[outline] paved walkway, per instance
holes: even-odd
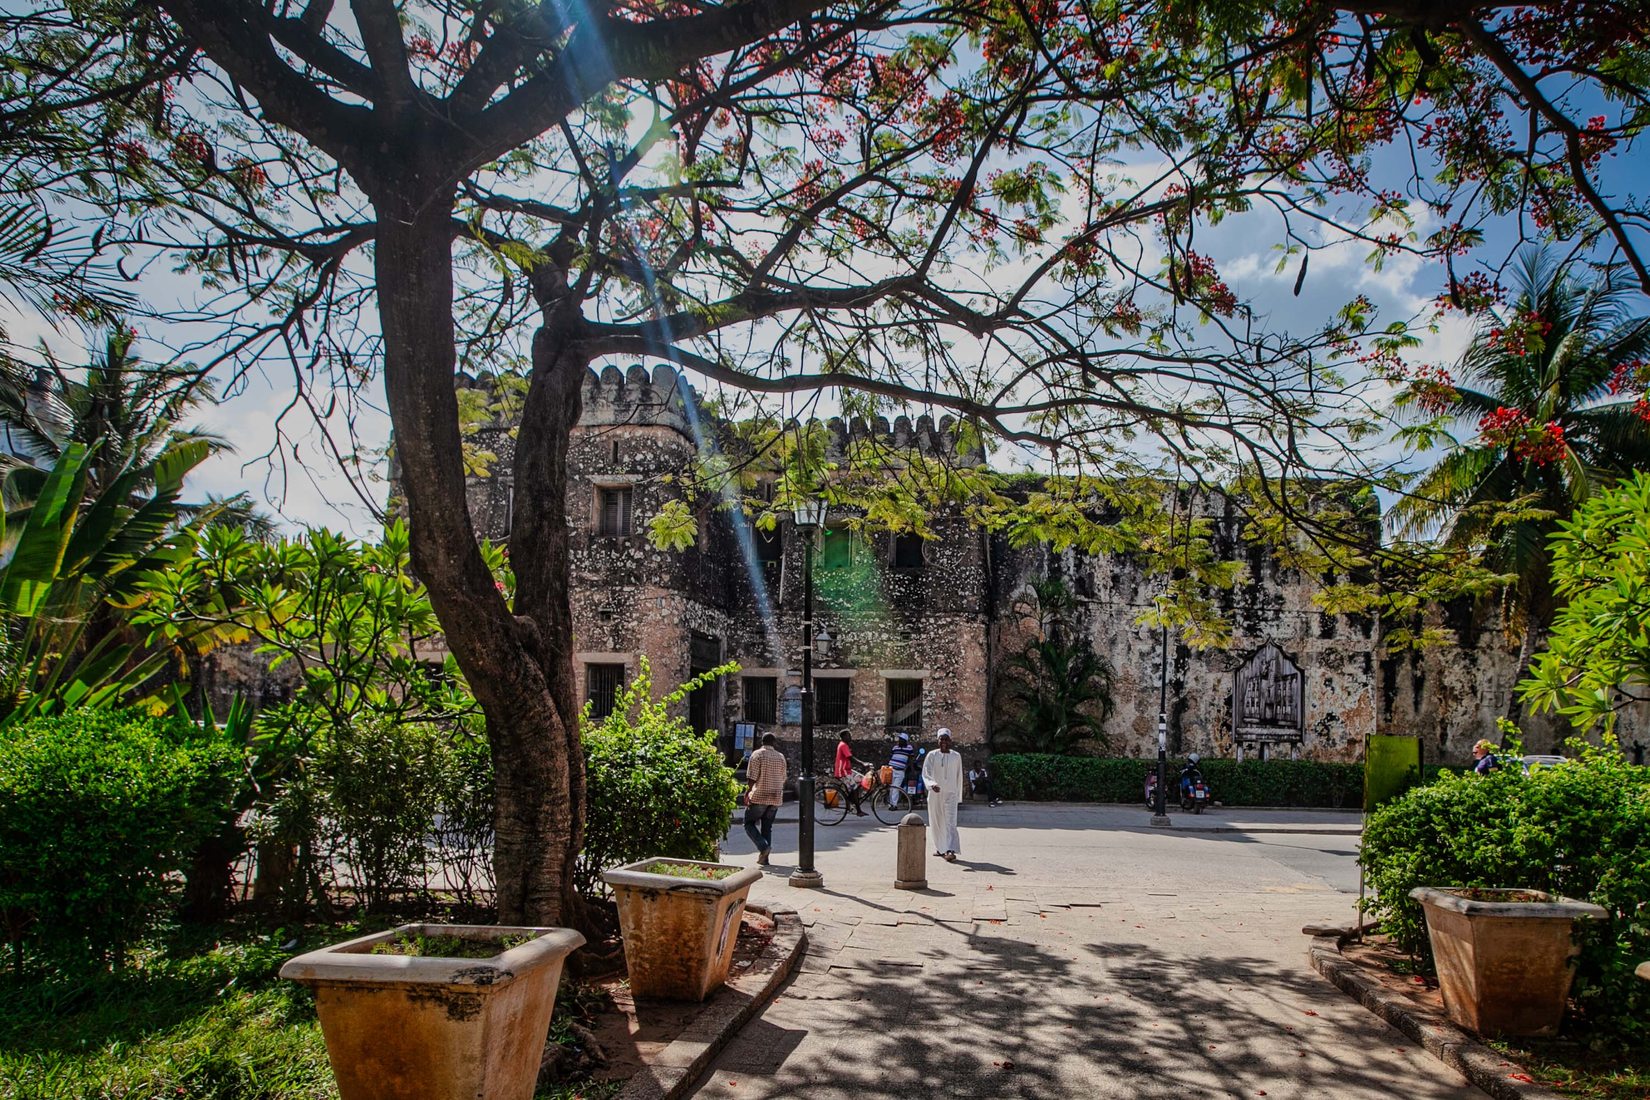
[[[895,829],[856,819],[817,833],[824,891],[800,891],[785,884],[794,859],[795,826],[780,829],[772,872],[754,888],[752,900],[794,905],[809,928],[810,952],[794,982],[726,1050],[695,1094],[704,1097],[1066,1097],[1470,1098],[1481,1095],[1309,969],[1302,925],[1353,919],[1357,815],[1243,810],[1174,815],[1174,829],[1150,829],[1143,809],[1021,804],[993,809],[969,805],[962,816],[964,857],[952,866],[930,858],[927,892],[893,890]],[[737,826],[724,847],[729,859],[744,863],[753,851]]]

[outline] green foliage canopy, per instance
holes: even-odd
[[[1547,652],[1537,655],[1529,675],[1518,688],[1523,698],[1537,709],[1556,710],[1580,730],[1612,730],[1622,707],[1650,693],[1650,472],[1640,471],[1618,485],[1589,497],[1551,539],[1554,591],[1564,602],[1550,633]]]

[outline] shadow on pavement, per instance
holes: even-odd
[[[1466,1095],[1458,1083],[1416,1081],[1397,1056],[1402,1041],[1371,1017],[1348,1044],[1348,1025],[1318,1018],[1328,987],[1305,969],[1280,969],[1276,961],[1241,955],[1212,959],[1175,954],[1146,943],[1089,941],[1031,923],[1008,927],[1001,923],[917,918],[915,928],[889,929],[888,950],[823,952],[789,983],[774,1004],[726,1050],[695,1095],[710,1097],[1050,1097],[1079,1096],[1172,1098],[1230,1096],[1370,1098]]]

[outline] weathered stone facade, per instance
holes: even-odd
[[[659,694],[725,660],[737,660],[743,671],[694,696],[687,711],[700,728],[717,728],[732,753],[736,730],[774,731],[794,758],[798,729],[794,699],[801,674],[802,546],[788,520],[771,537],[752,530],[738,509],[698,505],[698,543],[682,551],[658,550],[647,537],[648,522],[668,500],[682,497],[680,475],[725,435],[671,368],[610,367],[589,376],[569,458],[568,513],[574,536],[572,592],[579,684],[588,697],[610,690],[619,665],[627,683],[645,654]],[[847,728],[873,759],[884,755],[893,724],[905,724],[926,741],[946,725],[970,759],[986,751],[991,732],[994,680],[1002,655],[1016,650],[1037,627],[1026,596],[1035,577],[1059,575],[1081,600],[1080,626],[1111,668],[1114,711],[1105,725],[1112,753],[1154,754],[1163,653],[1159,634],[1135,623],[1161,585],[1127,557],[1014,549],[956,516],[939,516],[931,523],[936,537],[917,545],[876,534],[816,550],[816,619],[825,633],[815,657],[820,767],[827,767],[838,732]],[[1179,502],[1212,522],[1216,554],[1245,563],[1246,573],[1223,609],[1235,627],[1229,649],[1195,651],[1170,638],[1167,680],[1169,751],[1357,760],[1366,736],[1375,732],[1421,735],[1427,759],[1462,762],[1506,707],[1518,655],[1496,629],[1452,619],[1461,644],[1410,657],[1383,659],[1378,623],[1371,617],[1322,614],[1312,603],[1322,580],[1287,568],[1240,536],[1244,522],[1230,500],[1209,492]],[[1302,710],[1286,716],[1299,730],[1249,741],[1234,739],[1234,682],[1247,659],[1269,643],[1266,660],[1288,677]],[[497,422],[474,439],[498,458],[491,477],[471,479],[469,504],[481,536],[506,539],[515,495],[534,489],[513,483],[510,426]],[[892,425],[830,422],[834,448],[872,437],[888,446],[955,454],[949,420],[900,418]],[[1560,735],[1556,723],[1529,724],[1528,750],[1549,751]],[[1648,728],[1636,715],[1627,730]]]

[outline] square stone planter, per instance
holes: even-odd
[[[563,928],[414,924],[357,938],[293,958],[282,967],[279,976],[311,987],[341,1100],[529,1100],[533,1094],[564,959],[585,940],[579,932]],[[530,935],[534,938],[486,959],[372,954],[373,947],[405,935],[446,936],[501,943],[506,937]]]
[[[726,981],[749,888],[762,877],[760,870],[725,864],[658,858],[643,860],[604,872],[603,879],[615,890],[631,991],[638,998],[701,1001]],[[731,871],[720,879],[684,877],[647,870],[661,863],[682,867]]]
[[[1573,975],[1573,957],[1579,952],[1572,935],[1575,922],[1605,918],[1605,910],[1592,904],[1530,890],[1420,887],[1409,895],[1423,906],[1445,1007],[1452,1021],[1485,1036],[1551,1036],[1559,1029]]]

